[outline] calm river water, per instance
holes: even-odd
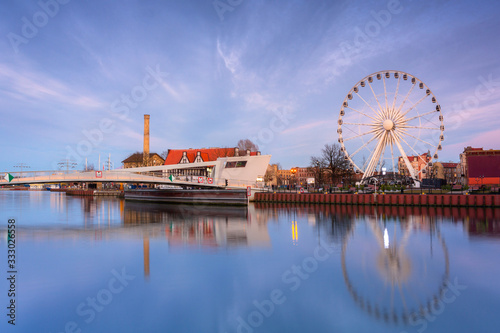
[[[0,191],[0,243],[2,275],[0,286],[1,332],[365,332],[499,332],[500,325],[500,209],[364,207],[309,205],[251,204],[248,208],[184,206],[131,202],[113,198],[68,197],[62,193],[15,191]],[[15,274],[9,273],[8,258],[9,218],[15,221]],[[15,303],[15,326],[9,324],[9,306],[12,299]],[[16,297],[8,295],[13,286]]]

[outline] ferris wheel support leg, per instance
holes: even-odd
[[[372,157],[363,178],[367,178],[372,176],[373,174],[374,169],[379,161],[381,153],[386,143],[386,134],[384,133],[382,138],[379,141]]]
[[[416,178],[415,172],[409,161],[409,160],[400,143],[396,138],[394,138],[395,139],[394,141],[396,144],[402,156],[406,166],[412,178],[415,180]]]

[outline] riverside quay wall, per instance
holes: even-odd
[[[467,195],[449,194],[346,194],[311,194],[289,193],[275,193],[257,192],[254,197],[254,202],[293,203],[330,204],[359,205],[385,205],[408,206],[448,206],[471,207],[500,207],[500,195],[482,194]]]

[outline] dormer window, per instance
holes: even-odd
[[[203,160],[201,156],[201,152],[199,151],[198,150],[197,155],[194,162],[197,163],[203,162]]]
[[[184,150],[183,155],[179,163],[181,164],[185,164],[190,163],[188,158],[187,157],[187,151],[186,153]]]

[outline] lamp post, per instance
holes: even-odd
[[[31,167],[24,163],[19,163],[15,165],[14,168],[19,168],[20,170],[20,174],[19,178],[22,178],[23,173],[23,169],[28,169]]]
[[[297,185],[296,187],[296,185],[297,181],[296,183],[296,178],[297,168],[292,168],[290,171],[292,176],[291,183],[293,183],[293,184],[296,190]]]

